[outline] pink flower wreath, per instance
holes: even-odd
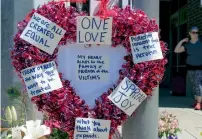
[[[114,6],[112,10],[117,14],[113,18],[112,47],[115,47],[121,44],[130,54],[124,57],[126,63],[122,67],[122,68],[119,72],[119,79],[116,84],[104,92],[100,97],[95,100],[95,106],[92,110],[88,106],[77,94],[69,81],[62,78],[62,73],[60,76],[63,86],[62,88],[39,96],[33,97],[31,101],[37,106],[38,110],[43,112],[48,117],[46,124],[51,127],[61,129],[66,132],[68,132],[70,136],[73,134],[75,123],[75,118],[80,117],[89,117],[99,119],[111,120],[111,125],[110,136],[114,133],[115,129],[127,119],[127,115],[116,106],[107,98],[112,92],[121,80],[126,76],[148,95],[152,95],[152,91],[162,79],[164,74],[165,69],[164,67],[167,62],[165,56],[167,51],[166,44],[161,41],[160,43],[164,58],[164,59],[135,64],[133,62],[129,40],[129,36],[133,36],[144,33],[158,31],[158,26],[154,19],[149,19],[143,11],[137,9],[133,10],[128,7],[122,9]],[[14,41],[14,47],[11,51],[12,64],[24,84],[20,71],[26,68],[47,62],[56,60],[58,51],[58,46],[52,55],[47,54],[36,47],[25,41],[20,38],[21,33],[22,33],[29,21],[31,16],[36,12],[47,18],[67,31],[59,43],[59,45],[64,45],[68,42],[76,42],[76,20],[77,16],[83,16],[88,15],[83,12],[79,12],[73,7],[66,8],[64,3],[52,2],[48,3],[35,10],[32,10],[24,20],[18,24],[18,32],[15,36]]]

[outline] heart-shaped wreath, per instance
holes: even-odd
[[[64,3],[50,2],[42,6],[35,10],[32,10],[24,20],[18,24],[18,32],[14,39],[14,47],[11,52],[12,64],[24,84],[23,78],[20,73],[23,69],[51,61],[55,61],[57,57],[58,47],[67,43],[76,42],[76,20],[77,16],[83,16],[88,15],[83,12],[79,12],[73,7],[66,8]],[[62,78],[62,74],[60,74],[63,87],[60,89],[38,96],[32,98],[32,102],[38,107],[38,110],[43,112],[47,117],[46,124],[51,127],[59,128],[67,132],[71,135],[73,133],[75,124],[75,118],[80,117],[89,117],[99,119],[111,120],[111,126],[110,135],[112,135],[117,127],[122,124],[123,121],[127,119],[127,115],[111,102],[108,97],[118,84],[114,85],[95,100],[95,106],[92,110],[88,107],[84,100],[80,99],[75,90],[71,85],[69,81]],[[118,83],[124,79],[124,77],[128,77],[132,81],[144,92],[148,95],[152,95],[153,88],[155,88],[162,79],[164,74],[165,69],[164,67],[167,62],[165,56],[167,51],[166,44],[161,41],[160,43],[164,58],[164,59],[134,64],[133,61],[129,39],[129,36],[133,36],[144,33],[158,31],[159,28],[154,19],[149,19],[143,11],[137,9],[133,10],[128,6],[124,9],[117,7],[113,7],[113,11],[117,14],[113,17],[112,32],[112,48],[121,45],[130,53],[124,57],[126,63],[124,64],[119,72],[119,78]],[[66,32],[52,55],[44,52],[27,42],[21,39],[20,36],[27,25],[31,17],[36,12],[45,17],[64,29]]]

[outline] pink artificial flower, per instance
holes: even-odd
[[[165,125],[165,122],[161,120],[159,120],[159,126],[162,127]]]

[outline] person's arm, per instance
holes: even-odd
[[[185,51],[185,47],[181,45],[185,42],[188,42],[188,38],[184,38],[186,39],[181,40],[177,45],[175,48],[174,52],[177,53],[181,53]]]

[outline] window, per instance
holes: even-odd
[[[179,0],[179,8],[183,7],[183,6],[187,5],[188,1],[187,3],[188,0]],[[178,0],[176,0],[176,1],[177,1]]]
[[[181,40],[188,37],[188,34],[187,31],[188,33],[187,28],[187,24],[184,24],[180,26],[180,35],[179,33],[180,37],[180,41]],[[186,56],[187,58],[186,51],[185,53],[181,53],[179,59],[180,60],[179,63],[181,65],[186,65]]]
[[[83,3],[82,7],[82,11],[84,11],[88,13],[89,13],[89,0],[86,0],[86,3]],[[76,7],[74,8],[78,8],[76,6],[76,3],[75,2],[71,2],[71,6]]]
[[[172,0],[171,3],[171,15],[173,15],[176,11],[177,13],[178,7],[178,0]]]

